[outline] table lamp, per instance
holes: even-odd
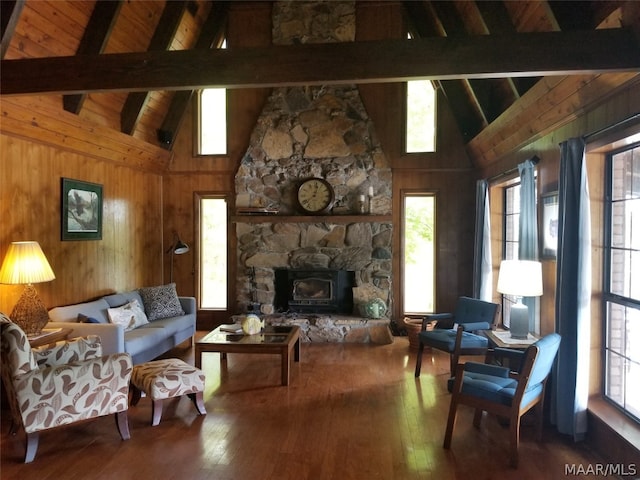
[[[181,241],[178,235],[174,233],[174,237],[175,241],[168,251],[171,253],[170,274],[170,283],[173,283],[174,259],[174,255],[180,255],[188,252],[190,249],[188,245]]]
[[[20,326],[27,335],[36,335],[40,333],[49,320],[48,313],[32,284],[51,281],[55,279],[54,273],[38,242],[32,241],[24,241],[20,242],[12,242],[9,247],[0,270],[0,284],[25,284],[25,289],[13,310],[10,317],[13,322]]]
[[[516,296],[516,303],[511,306],[510,313],[510,330],[512,338],[521,339],[527,339],[529,331],[529,318],[528,307],[522,303],[522,297],[530,297],[541,296],[543,292],[541,263],[536,261],[518,260],[504,260],[501,262],[498,279],[497,291],[503,294]]]

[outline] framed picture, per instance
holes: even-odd
[[[66,178],[62,178],[62,185],[61,198],[62,202],[61,215],[61,240],[102,240],[102,226],[103,192],[102,185]]]
[[[549,259],[555,259],[557,255],[558,237],[558,192],[553,192],[541,196],[542,202],[542,224],[541,228],[542,258]]]

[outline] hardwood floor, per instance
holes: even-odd
[[[199,416],[188,398],[166,400],[160,425],[151,428],[151,401],[145,398],[129,410],[131,440],[121,441],[111,416],[42,433],[34,463],[22,465],[24,435],[8,436],[9,414],[4,410],[1,423],[1,479],[171,479],[265,480],[270,479],[507,479],[530,480],[566,478],[565,464],[587,466],[603,463],[583,444],[576,444],[547,427],[543,444],[534,440],[534,427],[526,425],[521,430],[520,469],[510,469],[505,454],[508,444],[507,428],[486,415],[479,430],[472,427],[472,411],[461,406],[450,452],[441,448],[450,398],[446,388],[448,358],[439,352],[424,355],[421,379],[414,379],[415,352],[409,350],[407,337],[396,337],[394,344],[383,346],[356,344],[302,344],[301,363],[292,365],[290,387],[280,386],[280,360],[278,356],[230,354],[225,362],[216,353],[204,354],[202,367],[207,376],[205,396],[207,416]],[[192,347],[175,349],[171,354],[193,363]]]

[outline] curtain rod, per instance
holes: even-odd
[[[640,118],[640,112],[636,113],[629,117],[613,124],[607,126],[595,131],[585,135],[582,138],[586,141],[592,139],[592,138],[605,133],[611,130],[616,129],[628,123]]]
[[[488,178],[487,182],[491,183],[496,180],[505,176],[507,176],[519,170],[518,166],[517,166],[502,172],[493,176]],[[528,160],[532,161],[535,166],[541,160],[535,155]]]

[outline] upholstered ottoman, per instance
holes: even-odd
[[[201,370],[178,359],[163,359],[144,363],[133,367],[131,379],[132,395],[131,404],[136,405],[140,399],[142,391],[152,399],[152,426],[158,425],[162,415],[162,400],[187,395],[192,400],[199,414],[205,416],[206,412],[203,401],[203,396],[205,376]]]

